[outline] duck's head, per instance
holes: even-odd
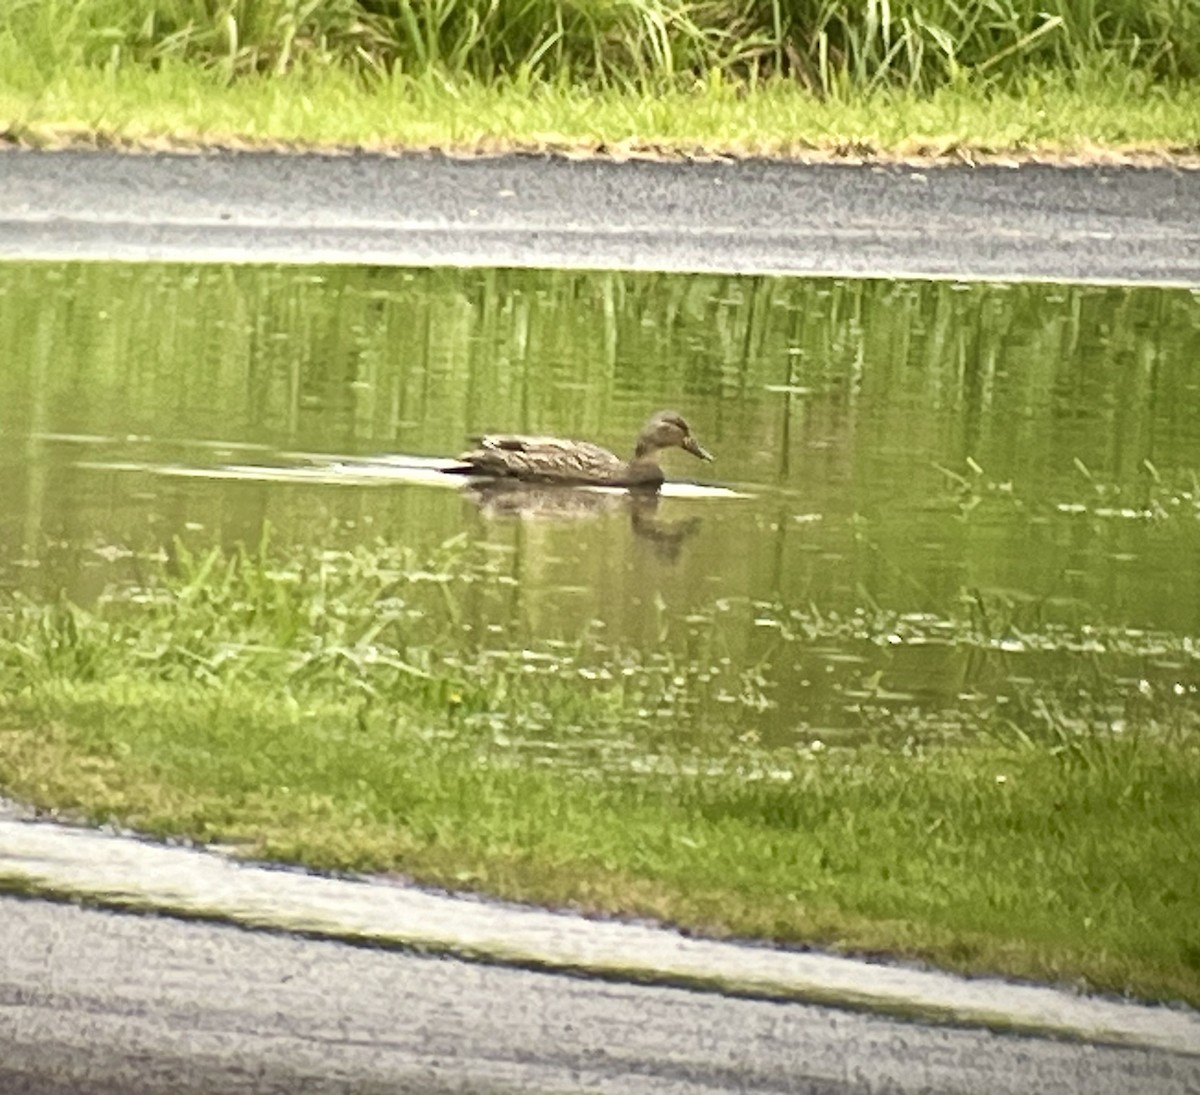
[[[652,456],[655,451],[673,447],[679,447],[705,461],[713,460],[712,454],[702,447],[693,434],[689,425],[679,414],[673,411],[658,411],[647,422],[639,435],[635,451],[635,460]]]

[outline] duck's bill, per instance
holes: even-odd
[[[682,448],[699,458],[706,461],[710,461],[714,460],[713,455],[704,448],[696,441],[694,437],[689,436],[685,438]]]

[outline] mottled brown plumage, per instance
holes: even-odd
[[[663,482],[663,473],[655,458],[657,453],[666,448],[679,447],[704,460],[714,459],[695,439],[687,422],[674,411],[659,411],[649,419],[638,437],[633,458],[626,463],[608,450],[592,443],[551,437],[496,434],[474,438],[478,447],[460,456],[461,464],[447,470],[451,473],[513,479],[537,483],[585,484],[635,488],[657,489]]]

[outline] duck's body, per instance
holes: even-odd
[[[592,485],[654,490],[661,486],[665,476],[655,457],[663,448],[680,447],[706,461],[713,457],[697,442],[685,420],[673,411],[657,412],[646,424],[637,441],[633,458],[627,463],[608,450],[592,443],[559,438],[503,434],[485,435],[474,439],[478,447],[460,456],[461,464],[449,469],[453,473],[549,484]]]
[[[646,476],[637,474],[642,468],[633,468],[607,449],[592,443],[552,437],[495,434],[475,438],[476,448],[459,457],[467,466],[464,473],[536,483],[591,484],[618,486],[628,485],[632,474],[642,481]],[[662,482],[662,472],[658,469],[658,482]]]

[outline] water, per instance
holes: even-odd
[[[10,263],[0,272],[0,588],[88,603],[108,588],[136,583],[177,536],[194,545],[256,543],[268,523],[275,543],[344,545],[375,537],[425,550],[461,533],[504,554],[510,582],[465,606],[464,640],[537,645],[594,633],[617,649],[723,669],[738,685],[712,701],[729,731],[779,743],[910,736],[918,726],[968,733],[999,713],[1076,707],[1119,728],[1132,702],[1196,706],[1200,625],[1200,297],[1187,291],[559,272]],[[718,461],[705,465],[678,451],[666,457],[667,476],[730,488],[666,495],[655,508],[597,495],[483,496],[431,472],[393,476],[374,457],[454,455],[470,433],[497,428],[589,438],[626,453],[643,419],[661,406],[680,410]]]

